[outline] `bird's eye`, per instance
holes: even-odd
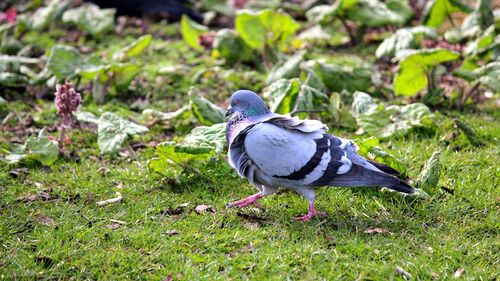
[[[233,106],[235,106],[239,104],[239,100],[234,100],[233,102]]]

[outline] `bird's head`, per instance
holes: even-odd
[[[253,92],[248,90],[238,90],[231,96],[230,105],[226,113],[226,116],[229,116],[235,113],[244,115],[246,117],[258,116],[267,114],[271,113],[264,102],[260,96]]]

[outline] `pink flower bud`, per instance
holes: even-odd
[[[72,112],[76,111],[80,105],[82,101],[80,94],[75,91],[71,82],[66,80],[65,84],[56,84],[55,101],[56,108],[58,114],[64,118],[65,122],[71,120],[71,116]]]

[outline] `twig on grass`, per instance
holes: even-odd
[[[117,197],[101,201],[95,203],[99,206],[102,206],[114,203],[121,202],[123,198],[121,193],[120,192],[116,192],[116,195]]]

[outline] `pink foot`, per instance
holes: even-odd
[[[316,211],[314,203],[310,203],[308,213],[299,217],[295,217],[294,219],[300,221],[308,221],[314,217],[317,216],[326,216],[326,213],[324,212]]]
[[[262,205],[256,200],[264,196],[260,193],[258,193],[253,195],[238,201],[227,204],[227,207],[238,207],[242,208],[248,206],[252,204],[256,206],[257,208],[262,209]]]

